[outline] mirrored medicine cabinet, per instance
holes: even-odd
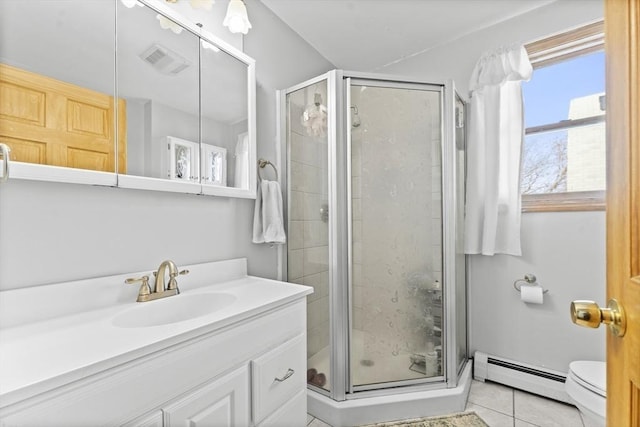
[[[0,2],[0,140],[11,148],[11,179],[18,178],[249,198],[255,197],[256,168],[255,105],[255,63],[253,59],[182,17],[161,0],[28,0]]]

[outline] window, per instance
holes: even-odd
[[[557,35],[526,45],[534,70],[531,80],[522,84],[525,108],[525,134],[521,178],[521,189],[523,196],[523,211],[599,210],[604,208],[604,194],[606,185],[605,76],[603,23],[599,22],[569,32]]]

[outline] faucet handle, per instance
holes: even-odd
[[[138,278],[129,278],[125,280],[126,285],[127,284],[131,284],[140,283],[141,281],[141,286],[139,291],[138,298],[139,298],[144,295],[149,295],[151,294],[151,290],[149,284],[149,277],[150,276],[146,275],[145,276]]]
[[[189,270],[184,269],[186,270],[182,270],[177,273],[172,274],[173,278],[174,277],[177,275],[184,275],[189,274]],[[157,277],[157,271],[154,271],[153,273],[154,277]]]
[[[170,279],[167,286],[167,290],[171,290],[176,289],[179,294],[178,284],[177,283],[176,277],[179,275],[185,275],[189,273],[189,270],[186,270],[186,269],[181,271],[173,273],[170,274]]]

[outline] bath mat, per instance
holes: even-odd
[[[466,412],[452,415],[399,421],[367,425],[361,427],[490,427],[474,412]]]

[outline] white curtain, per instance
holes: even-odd
[[[465,253],[474,254],[493,255],[497,253],[521,255],[520,234],[521,205],[520,182],[521,151],[524,132],[523,125],[523,107],[521,82],[530,78],[533,70],[523,45],[499,49],[483,55],[474,68],[470,82],[471,100],[468,147],[467,192],[465,224]]]
[[[249,140],[248,133],[245,132],[237,136],[237,142],[235,150],[235,172],[234,187],[248,189],[249,187]]]

